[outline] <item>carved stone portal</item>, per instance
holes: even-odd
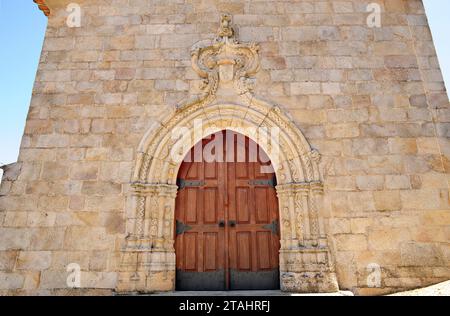
[[[215,40],[209,46],[195,45],[192,51],[192,67],[204,81],[204,93],[181,102],[172,113],[166,115],[146,133],[139,147],[136,167],[131,186],[132,190],[127,205],[127,227],[128,235],[124,244],[117,291],[125,292],[147,292],[175,290],[174,214],[177,188],[176,183],[177,172],[181,162],[173,159],[171,152],[176,148],[182,158],[192,148],[185,143],[194,144],[210,134],[227,129],[246,135],[258,143],[270,157],[276,173],[278,182],[277,190],[279,205],[281,226],[280,281],[282,290],[296,292],[333,292],[339,290],[324,228],[326,219],[322,213],[321,203],[323,190],[319,168],[320,154],[312,149],[301,132],[279,107],[258,99],[252,93],[253,76],[259,69],[258,44],[239,44],[235,39],[230,16],[224,14]],[[202,128],[199,133],[192,124],[197,120],[202,120]],[[188,132],[175,137],[173,131],[182,128]],[[278,130],[278,135],[271,134],[270,129]]]

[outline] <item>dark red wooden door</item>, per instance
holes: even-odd
[[[279,244],[278,204],[275,189],[275,174],[267,171],[268,158],[252,140],[239,134],[224,131],[202,141],[202,146],[194,147],[188,155],[191,161],[182,163],[178,178],[179,191],[176,202],[176,237],[175,242],[177,266],[177,290],[228,290],[279,289],[279,264],[278,260]],[[199,152],[198,147],[205,153],[212,152],[215,159],[208,157],[195,160],[194,154]],[[215,151],[209,148],[215,142]]]

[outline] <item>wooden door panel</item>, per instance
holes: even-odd
[[[176,236],[175,244],[177,263],[177,290],[270,289],[279,288],[278,264],[279,233],[273,229],[278,220],[278,203],[275,191],[267,180],[274,178],[274,174],[262,172],[267,160],[255,162],[248,160],[265,155],[254,142],[241,135],[235,133],[230,135],[224,135],[226,152],[221,154],[214,148],[216,157],[234,157],[235,162],[194,162],[194,147],[189,154],[191,161],[182,163],[178,178],[186,185],[178,192],[175,217],[179,225],[180,234]],[[202,141],[202,146],[210,151],[213,146],[210,142],[216,140],[215,136]],[[248,151],[252,148],[258,152],[257,156]],[[238,138],[245,139],[244,143],[237,143]],[[222,221],[225,225],[219,226]]]
[[[230,197],[228,213],[228,220],[236,220],[236,226],[229,228],[230,289],[240,290],[265,289],[279,289],[279,277],[278,260],[273,259],[278,256],[279,246],[279,235],[270,228],[278,221],[278,203],[275,190],[270,185],[270,181],[275,177],[274,173],[265,173],[270,169],[264,167],[269,164],[266,157],[261,157],[259,147],[247,139],[246,147],[248,160],[257,158],[264,161],[252,161],[245,163],[228,163],[227,169],[228,175],[228,190],[235,193]],[[253,153],[248,151],[253,148]]]
[[[250,223],[249,203],[248,202],[250,197],[248,188],[243,188],[239,187],[237,188],[236,189],[236,218],[232,217],[231,216],[230,220],[237,220],[238,225],[239,224],[246,223]]]
[[[194,188],[187,188],[185,192],[183,193],[187,196],[184,200],[185,204],[184,207],[185,211],[184,218],[184,222],[188,224],[193,224],[197,223],[197,218],[198,220],[197,213],[198,211],[200,206],[198,202],[198,195],[201,194],[198,189]]]
[[[218,167],[216,163],[205,163],[204,165],[204,169],[205,179],[217,179],[217,171]]]
[[[204,233],[204,250],[203,254],[204,260],[204,271],[215,271],[221,266],[217,263],[221,258],[219,251],[219,234],[215,232],[210,233]]]
[[[199,163],[195,163],[195,162],[193,163],[189,163],[189,167],[187,171],[187,174],[182,178],[191,180],[192,179],[197,179],[200,177],[199,172],[199,168],[201,167]]]
[[[268,189],[264,188],[258,188],[258,187],[254,189],[255,197],[255,202],[256,222],[259,223],[268,223],[270,220],[269,209],[270,205],[268,204],[269,202],[268,196],[269,194]]]
[[[180,227],[188,227],[188,230],[182,232],[176,236],[175,241],[177,274],[176,279],[176,289],[181,290],[225,290],[225,235],[224,228],[219,228],[218,221],[224,218],[224,197],[223,193],[225,181],[221,180],[225,178],[224,167],[218,162],[195,161],[194,152],[198,150],[195,146],[188,155],[191,160],[183,162],[178,173],[179,183],[185,185],[179,190],[176,201],[176,212],[175,217]],[[210,142],[212,140],[202,140],[203,147]]]
[[[242,232],[238,232],[236,235],[237,247],[237,269],[244,271],[250,271],[252,267],[252,256],[251,252],[252,250],[251,233],[247,231]]]
[[[248,164],[241,163],[237,163],[235,164],[236,172],[236,179],[248,179],[249,175],[249,169]]]
[[[257,270],[270,270],[272,267],[272,263],[270,259],[272,246],[270,232],[262,231],[258,231],[260,232],[256,232],[256,239],[257,249],[256,253],[257,259]]]
[[[184,254],[184,269],[187,271],[198,271],[198,259],[197,261],[198,253],[198,233],[194,232],[189,232],[184,234],[183,239],[184,249],[189,249],[192,251],[187,251],[183,252]]]
[[[204,198],[204,202],[203,223],[206,224],[214,224],[218,223],[218,216],[217,212],[218,208],[218,199],[217,188],[205,188],[203,194]]]

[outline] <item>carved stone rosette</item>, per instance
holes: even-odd
[[[164,115],[145,135],[138,149],[137,163],[132,181],[132,192],[128,200],[127,223],[128,236],[123,248],[118,290],[123,292],[138,291],[148,292],[175,290],[174,212],[177,188],[176,177],[181,161],[173,161],[170,152],[174,148],[182,148],[182,158],[198,142],[205,137],[227,128],[252,138],[269,156],[276,172],[281,228],[280,273],[281,289],[285,291],[302,292],[332,292],[338,289],[333,263],[328,247],[322,210],[322,182],[319,168],[320,154],[311,147],[300,130],[278,106],[259,99],[253,95],[251,87],[252,77],[259,69],[260,63],[257,44],[241,44],[235,39],[230,16],[224,15],[215,40],[209,45],[195,45],[192,51],[192,66],[198,75],[205,80],[204,94],[179,103],[174,112]],[[193,127],[194,120],[202,120],[203,128],[199,133]],[[183,137],[174,138],[172,132],[178,129],[187,131]],[[270,131],[278,131],[276,136]],[[184,146],[189,141],[189,146]]]

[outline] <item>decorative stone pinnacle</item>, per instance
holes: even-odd
[[[222,14],[221,16],[221,20],[220,27],[217,32],[217,36],[216,41],[219,42],[228,42],[228,40],[233,39],[235,33],[233,27],[231,26],[232,22],[232,18],[230,14]]]

